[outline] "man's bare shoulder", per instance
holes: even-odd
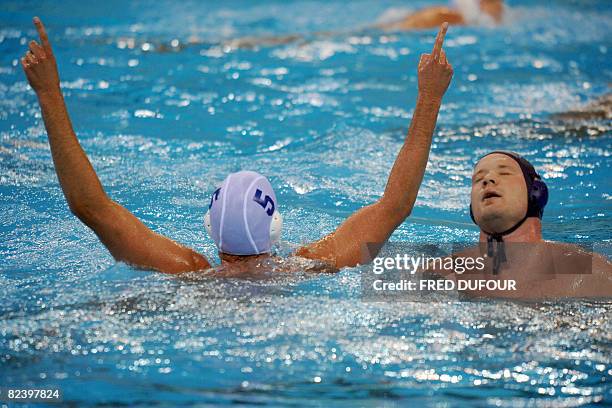
[[[607,256],[593,251],[577,244],[552,241],[544,241],[554,259],[559,263],[565,261],[567,265],[575,266],[577,263],[589,273],[601,275],[606,274],[612,277],[612,264]],[[580,273],[580,270],[576,270],[575,273]]]
[[[573,298],[612,298],[612,263],[604,256],[578,244],[553,241],[543,241],[536,243],[520,243],[515,250],[516,258],[511,266],[510,274],[517,278],[517,286],[522,289],[515,294],[519,297],[525,299],[544,298],[552,299]]]

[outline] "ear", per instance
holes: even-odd
[[[212,238],[212,227],[210,219],[210,212],[207,212],[204,217],[204,225],[207,232],[210,237]]]
[[[545,207],[548,201],[548,189],[546,183],[539,179],[535,179],[532,184],[530,195],[530,200],[535,207],[537,207],[540,217],[542,216],[544,207]]]
[[[270,241],[272,246],[279,241],[281,234],[282,230],[283,218],[279,211],[275,211],[272,216],[270,227]]]

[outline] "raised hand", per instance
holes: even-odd
[[[29,42],[29,49],[21,60],[21,63],[29,83],[37,94],[56,91],[59,90],[59,77],[56,62],[43,24],[38,17],[34,17],[33,21],[39,34],[41,45],[33,40]]]
[[[442,98],[450,83],[453,73],[453,69],[450,63],[448,63],[445,53],[442,47],[448,26],[446,22],[441,25],[431,54],[422,54],[419,62],[418,71],[418,80],[419,92],[421,92],[426,96],[434,98]]]

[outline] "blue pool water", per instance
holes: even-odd
[[[369,303],[361,301],[360,268],[346,269],[335,275],[313,276],[293,275],[262,282],[225,279],[185,280],[117,265],[95,235],[70,214],[56,179],[37,102],[17,62],[34,33],[30,18],[37,14],[46,22],[59,64],[62,84],[75,129],[108,193],[155,230],[192,247],[218,262],[214,245],[201,224],[211,191],[229,172],[250,168],[270,177],[286,219],[281,254],[332,231],[350,212],[379,198],[408,126],[416,96],[416,65],[420,53],[430,51],[436,32],[392,33],[349,31],[432,2],[298,0],[261,3],[142,2],[0,1],[0,288],[0,386],[60,386],[67,406],[209,406],[214,404],[308,406],[537,406],[558,407],[612,403],[612,306],[609,302],[483,303]],[[612,11],[607,0],[546,2],[514,1],[502,28],[450,27],[445,47],[456,72],[441,111],[428,167],[413,215],[393,234],[392,241],[449,242],[477,239],[477,231],[468,218],[469,179],[474,161],[486,151],[503,148],[522,152],[541,171],[552,193],[544,218],[544,238],[605,247],[610,241],[612,133],[610,119],[562,123],[550,114],[575,109],[609,91],[612,80]],[[305,33],[306,41],[255,49],[232,49],[221,45],[231,38]],[[308,35],[325,29],[346,32],[329,38]],[[157,52],[174,41],[180,51]],[[181,47],[195,38],[200,44]]]

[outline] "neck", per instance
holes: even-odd
[[[219,256],[222,264],[227,263],[233,263],[246,262],[258,259],[264,259],[270,257],[270,253],[266,253],[251,255],[236,255],[219,252]]]
[[[541,230],[542,228],[540,219],[536,217],[528,217],[521,225],[521,226],[511,233],[502,237],[505,242],[542,242],[542,237]],[[479,240],[481,242],[486,242],[488,235],[481,230]]]

